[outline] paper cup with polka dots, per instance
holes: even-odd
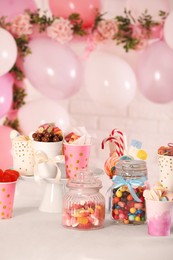
[[[81,169],[87,169],[88,167],[88,163],[91,149],[91,145],[76,145],[64,143],[63,146],[63,150],[65,158],[66,177],[69,178],[70,178],[74,177],[77,171]]]
[[[165,188],[170,191],[173,191],[173,156],[159,155],[158,156],[158,163],[159,173],[159,177],[160,181]]]
[[[12,218],[13,206],[15,192],[16,182],[0,182],[0,219],[5,219]]]
[[[15,137],[12,141],[12,150],[13,164],[13,168],[19,172],[21,176],[22,175],[29,176],[33,175],[34,169],[34,156],[33,147],[33,143],[31,140],[23,141],[19,140],[16,138]]]

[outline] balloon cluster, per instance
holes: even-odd
[[[128,106],[134,99],[137,87],[148,100],[157,103],[167,103],[173,101],[173,92],[172,88],[173,78],[171,69],[173,65],[173,35],[172,31],[173,11],[167,16],[166,14],[170,9],[168,0],[147,0],[142,3],[136,0],[126,0],[126,6],[131,12],[126,12],[126,17],[117,16],[114,20],[102,18],[101,11],[113,11],[119,1],[109,1],[109,10],[104,10],[106,1],[96,0],[87,0],[83,1],[73,0],[48,0],[49,6],[53,16],[49,19],[46,15],[40,16],[34,0],[0,1],[0,115],[0,119],[15,109],[20,109],[18,113],[22,132],[28,133],[44,122],[52,121],[59,125],[63,130],[69,126],[69,114],[55,101],[69,98],[77,93],[84,83],[91,98],[104,106],[119,107]],[[102,50],[102,48],[95,50],[96,46],[95,41],[107,44],[109,39],[116,39],[118,43],[126,42],[125,49],[143,49],[138,58],[137,70],[133,70],[129,63],[122,58],[117,56],[114,52]],[[44,97],[40,99],[28,102],[24,107],[22,98],[17,107],[14,107],[14,86],[18,88],[18,95],[21,99],[22,83],[25,76],[36,90]],[[84,67],[81,57],[75,53],[69,44],[61,44],[66,40],[70,41],[76,33],[83,36],[87,44],[86,49],[87,53]],[[138,19],[139,24],[130,21],[133,13],[135,19],[144,11],[144,4],[152,16],[145,14]],[[152,18],[156,19],[159,10],[163,10],[160,15],[163,19],[157,24]],[[149,23],[149,27],[145,25],[141,27],[146,18]],[[1,127],[1,131],[8,133],[8,128]],[[125,31],[118,33],[123,24]],[[28,13],[24,12],[25,9],[31,9]],[[33,111],[35,116],[31,118]],[[0,145],[4,141],[0,139]],[[147,42],[152,39],[156,41]],[[7,21],[3,16],[7,16]]]

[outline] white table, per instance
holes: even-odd
[[[61,226],[61,214],[39,212],[38,207],[40,202],[39,199],[34,196],[34,191],[31,192],[32,196],[28,196],[25,188],[25,192],[21,197],[21,190],[17,191],[15,198],[15,202],[13,214],[13,218],[6,220],[0,220],[0,260],[96,260],[127,259],[131,260],[136,259],[141,260],[145,259],[164,260],[173,260],[173,228],[172,228],[170,237],[151,237],[147,235],[147,228],[146,224],[137,226],[131,225],[114,225],[107,214],[105,224],[103,229],[88,231],[69,230]]]

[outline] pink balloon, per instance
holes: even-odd
[[[7,16],[8,18],[8,20],[10,20],[16,16],[21,14],[23,13],[25,9],[31,9],[29,10],[33,11],[37,9],[37,7],[34,1],[32,0],[7,0],[3,1],[0,1],[0,16]]]
[[[12,146],[11,142],[10,135],[12,129],[10,127],[4,126],[0,126],[0,145],[1,149],[0,160],[0,167],[3,171],[4,170],[8,168],[11,168],[13,164],[13,161],[11,152]]]
[[[50,99],[43,98],[37,100],[31,101],[27,103],[22,107],[20,109],[18,113],[18,116],[20,123],[21,130],[27,135],[31,132],[37,130],[38,126],[42,124],[47,123],[53,122],[64,131],[68,128],[70,124],[69,121],[69,116],[65,109],[58,104],[57,102],[53,101]]]
[[[155,19],[159,19],[159,11],[161,10],[167,12],[169,12],[171,8],[170,5],[169,0],[147,0],[143,1],[135,0],[127,0],[126,6],[127,10],[130,10],[133,16],[136,18],[138,17],[147,10],[150,15]]]
[[[66,18],[73,13],[79,13],[84,22],[84,27],[89,27],[93,25],[94,20],[96,16],[96,10],[100,11],[101,7],[101,0],[80,0],[82,1],[76,0],[49,0],[50,8],[54,16],[61,16],[65,18]]]
[[[162,41],[154,43],[144,50],[140,58],[139,57],[139,62],[137,72],[138,85],[140,90],[146,98],[153,102],[160,103],[165,103],[169,102],[173,100],[173,74],[172,70],[173,66],[173,51]]]
[[[13,76],[9,74],[6,74],[0,77],[0,118],[7,114],[11,107],[13,98],[13,86],[14,80]]]
[[[68,98],[78,92],[81,86],[83,77],[82,76],[82,67],[80,62],[76,54],[68,47],[48,38],[42,37],[44,38],[37,38],[32,40],[29,45],[33,53],[25,58],[24,68],[25,74],[33,86],[45,96],[56,100]]]

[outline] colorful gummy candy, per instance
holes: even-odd
[[[64,226],[69,227],[80,229],[88,229],[99,228],[103,226],[105,217],[105,205],[100,204],[96,204],[93,202],[83,202],[79,203],[80,204],[74,203],[70,206],[68,208],[64,208],[63,212],[62,221]]]
[[[144,222],[145,220],[145,201],[143,196],[143,192],[145,188],[140,186],[134,190],[136,194],[141,201],[142,202],[136,202],[130,193],[127,186],[125,185],[118,188],[114,188],[112,192],[112,217],[117,223],[132,224],[139,224]]]

